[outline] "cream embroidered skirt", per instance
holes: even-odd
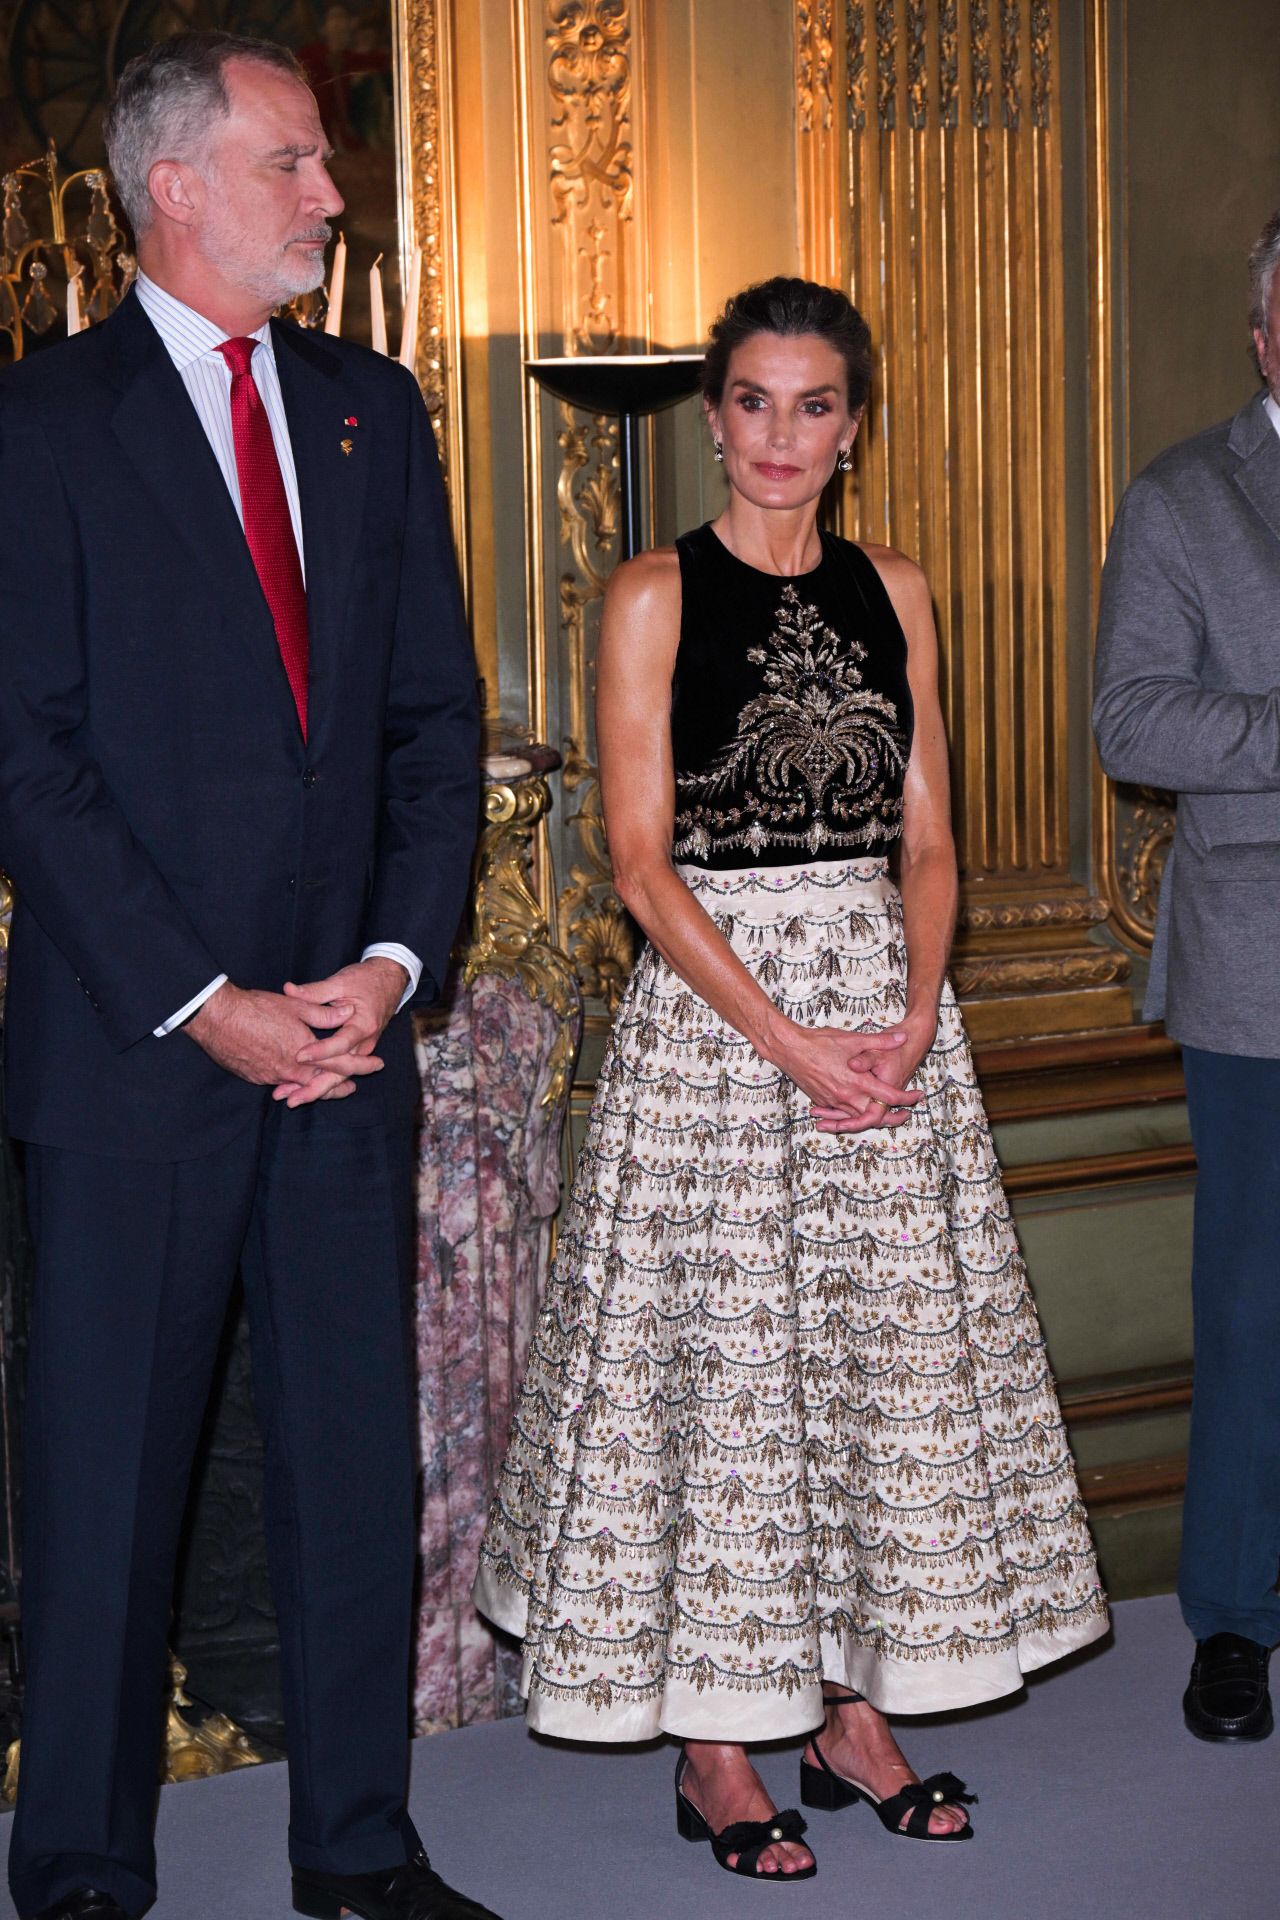
[[[916,1078],[927,1094],[901,1128],[842,1136],[819,1133],[802,1094],[646,949],[617,1016],[487,1530],[474,1594],[482,1613],[522,1638],[529,1724],[546,1735],[632,1741],[660,1733],[745,1742],[794,1734],[820,1723],[822,1678],[853,1687],[884,1711],[914,1713],[961,1707],[1016,1691],[1023,1675],[1103,1635],[1107,1613],[1033,1300],[1018,1251],[959,1013],[948,987],[934,1047]],[[881,859],[683,876],[761,985],[800,1023],[857,1029],[890,1025],[905,1004],[901,901]]]

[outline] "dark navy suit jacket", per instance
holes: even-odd
[[[330,974],[377,940],[403,943],[424,961],[417,1004],[437,994],[463,907],[478,812],[475,667],[463,617],[433,434],[415,381],[383,356],[279,322],[272,334],[301,496],[310,634],[309,738],[304,743],[263,595],[234,506],[179,373],[134,295],[105,324],[13,367],[0,381],[0,493],[11,513],[0,544],[0,864],[16,884],[6,1012],[8,1123],[18,1138],[68,1148],[165,1161],[210,1152],[252,1121],[270,1095],[222,1071],[181,1031],[157,1040],[152,1032],[222,971],[239,986],[269,989]],[[415,1084],[407,1011],[393,1020],[381,1044],[387,1067],[348,1099],[312,1109],[312,1125],[368,1125],[411,1113]]]

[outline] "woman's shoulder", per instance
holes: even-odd
[[[608,580],[607,594],[612,603],[634,609],[663,604],[674,594],[678,597],[680,586],[680,568],[677,548],[673,545],[646,550],[618,564]]]
[[[925,574],[917,562],[900,550],[888,545],[869,541],[850,542],[841,540],[840,545],[860,556],[873,567],[899,616],[930,606],[930,592]]]

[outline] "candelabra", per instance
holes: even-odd
[[[6,174],[0,184],[3,199],[0,217],[0,332],[9,335],[12,358],[21,358],[32,340],[47,334],[64,315],[68,333],[106,317],[126,291],[137,267],[114,213],[106,173],[98,167],[63,175],[53,146],[45,155]],[[76,207],[78,197],[88,204]]]

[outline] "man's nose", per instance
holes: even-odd
[[[345,202],[326,166],[321,168],[321,179],[316,189],[315,202],[317,210],[327,218],[334,218],[344,210]]]

